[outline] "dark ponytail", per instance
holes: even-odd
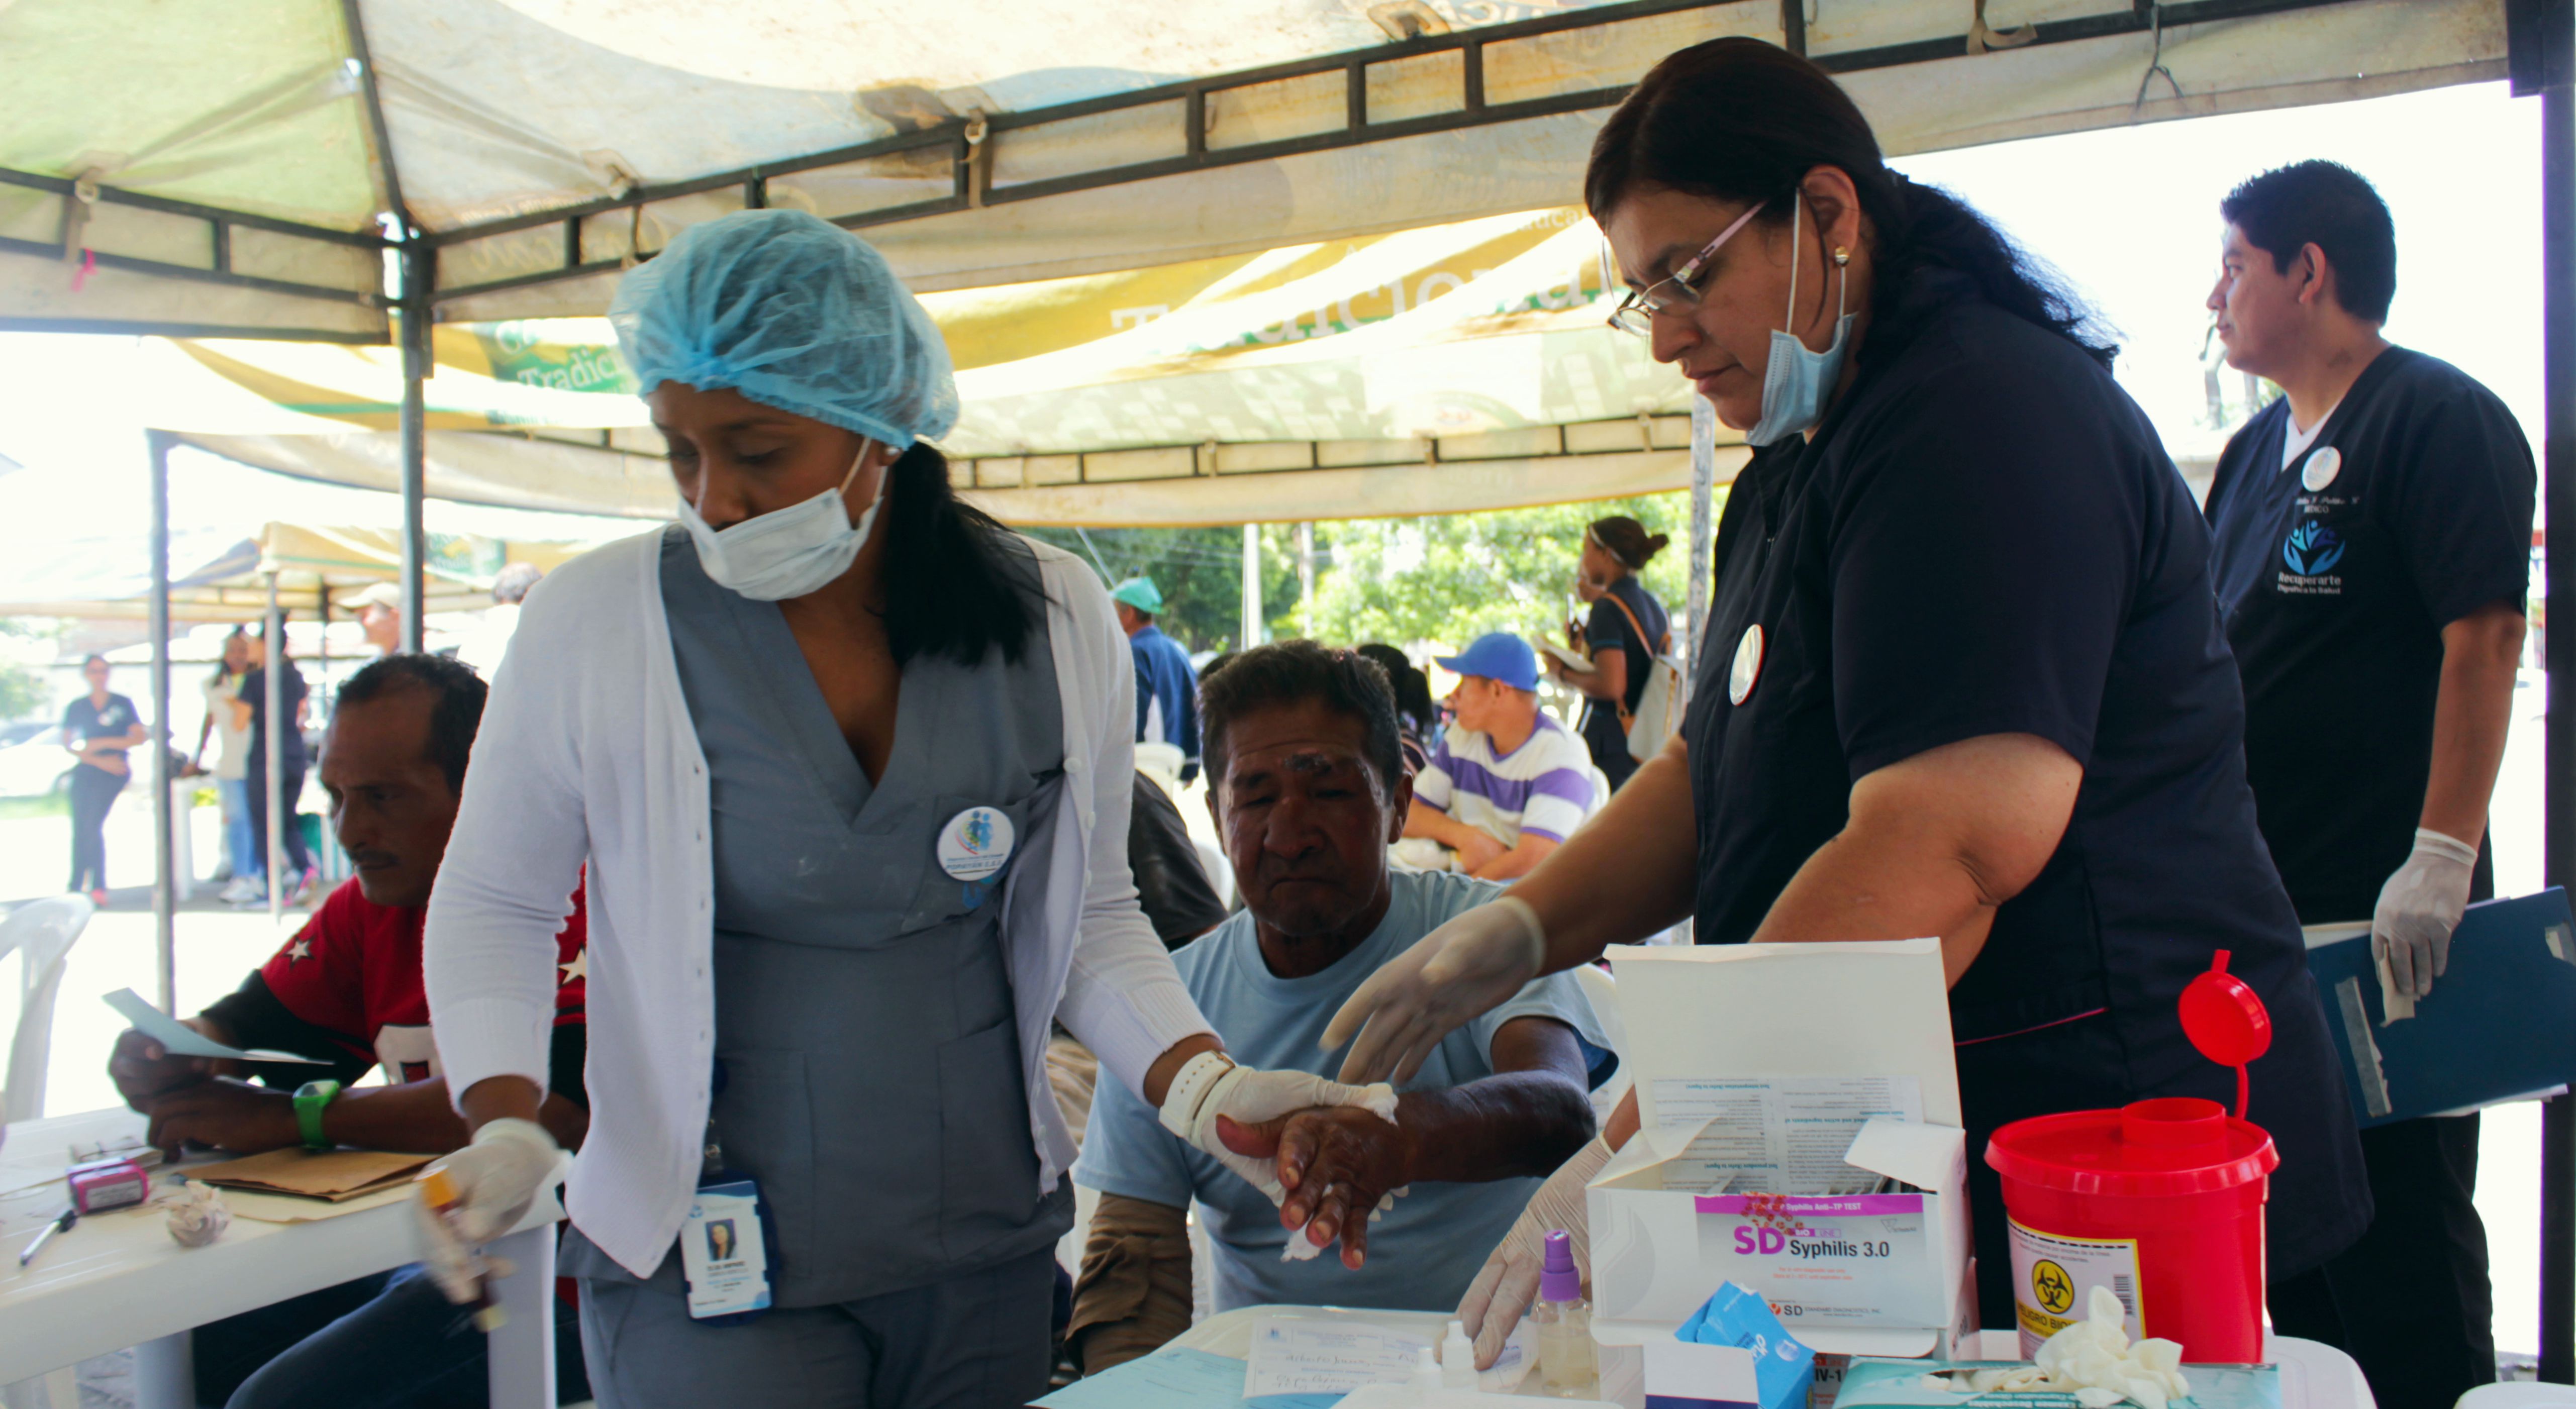
[[[1039,622],[1044,599],[1035,561],[1007,547],[1008,529],[955,496],[945,455],[926,441],[917,441],[889,466],[883,529],[887,536],[883,566],[889,648],[899,667],[924,652],[972,665],[997,646],[1007,661],[1018,662]]]
[[[1596,138],[1586,176],[1586,204],[1597,221],[1639,186],[1654,185],[1733,203],[1773,202],[1757,220],[1774,226],[1791,220],[1790,194],[1816,166],[1835,166],[1850,178],[1875,235],[1874,323],[1889,315],[1917,274],[1939,268],[1966,276],[1989,303],[2071,341],[2107,369],[2118,350],[2097,327],[2091,311],[2053,269],[2021,249],[1976,211],[1945,191],[1915,183],[1886,166],[1874,135],[1856,105],[1831,77],[1808,60],[1761,40],[1730,36],[1676,51],[1657,64],[1609,118]]]

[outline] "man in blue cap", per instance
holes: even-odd
[[[1172,744],[1181,750],[1185,760],[1178,779],[1185,785],[1196,779],[1201,765],[1196,675],[1184,647],[1159,631],[1154,620],[1164,605],[1160,592],[1149,577],[1133,577],[1118,583],[1110,593],[1119,622],[1129,636],[1136,670],[1137,722],[1136,743]]]
[[[1482,635],[1460,655],[1435,658],[1437,664],[1463,677],[1448,701],[1456,716],[1416,783],[1404,835],[1429,837],[1458,852],[1458,868],[1480,878],[1503,881],[1524,875],[1596,811],[1603,800],[1587,746],[1537,707],[1537,662],[1530,644],[1509,632]]]

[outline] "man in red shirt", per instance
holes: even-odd
[[[192,1144],[246,1153],[303,1145],[443,1153],[466,1143],[432,1044],[421,966],[424,913],[452,830],[487,686],[469,668],[437,655],[392,655],[367,666],[340,688],[319,769],[337,839],[357,871],[259,971],[187,1024],[226,1045],[292,1051],[328,1066],[250,1065],[171,1056],[137,1031],[121,1036],[109,1067],[122,1095],[151,1119],[149,1140],[168,1151]],[[245,1409],[292,1405],[334,1406],[480,1404],[484,1399],[483,1337],[453,1332],[456,1314],[416,1268],[400,1269],[201,1328],[195,1337],[199,1399]],[[540,1118],[564,1147],[575,1148],[586,1129],[583,1008],[586,925],[577,890],[559,942],[560,976],[550,1090]],[[572,1318],[558,1317],[563,1402],[588,1399]],[[346,1086],[381,1065],[384,1085]]]

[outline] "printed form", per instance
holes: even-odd
[[[1868,1191],[1881,1177],[1847,1164],[1843,1158],[1863,1125],[1872,1118],[1888,1117],[1921,1124],[1924,1117],[1919,1080],[1910,1076],[1805,1078],[1661,1078],[1650,1084],[1657,1126],[1669,1129],[1707,1125],[1681,1158],[1666,1166],[1666,1187],[1704,1193],[1850,1194]]]

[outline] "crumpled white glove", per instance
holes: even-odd
[[[507,1118],[485,1123],[467,1146],[425,1167],[420,1178],[442,1173],[456,1200],[445,1212],[433,1207],[421,1182],[416,1181],[413,1204],[424,1236],[424,1266],[451,1301],[461,1305],[480,1299],[484,1277],[507,1274],[508,1266],[477,1256],[473,1249],[512,1229],[563,1179],[569,1157],[543,1127],[525,1119]]]
[[[1241,1125],[1255,1125],[1310,1107],[1350,1105],[1362,1107],[1392,1123],[1397,1115],[1394,1088],[1383,1083],[1354,1087],[1303,1071],[1264,1071],[1241,1065],[1219,1052],[1203,1052],[1192,1058],[1173,1079],[1159,1113],[1161,1126],[1213,1157],[1263,1192],[1275,1207],[1286,1201],[1274,1160],[1241,1155],[1227,1148],[1217,1134],[1217,1116],[1224,1115]]]
[[[1343,1081],[1411,1080],[1445,1035],[1510,998],[1538,975],[1545,959],[1545,933],[1537,913],[1525,902],[1508,894],[1445,922],[1366,980],[1338,1010],[1318,1044],[1327,1052],[1357,1037],[1339,1072]]]
[[[2435,978],[2445,971],[2451,938],[2466,908],[2477,851],[2476,846],[2428,829],[2417,828],[2413,852],[2385,884],[2376,904],[2372,926],[2373,955],[2385,967],[2393,992],[2410,1002],[2428,995]]]
[[[1587,1185],[1614,1155],[1602,1136],[1597,1135],[1543,1183],[1501,1243],[1493,1251],[1459,1303],[1457,1316],[1474,1342],[1477,1368],[1489,1369],[1500,1356],[1512,1332],[1538,1296],[1544,1259],[1544,1240],[1549,1231],[1565,1231],[1587,1292],[1590,1284]]]

